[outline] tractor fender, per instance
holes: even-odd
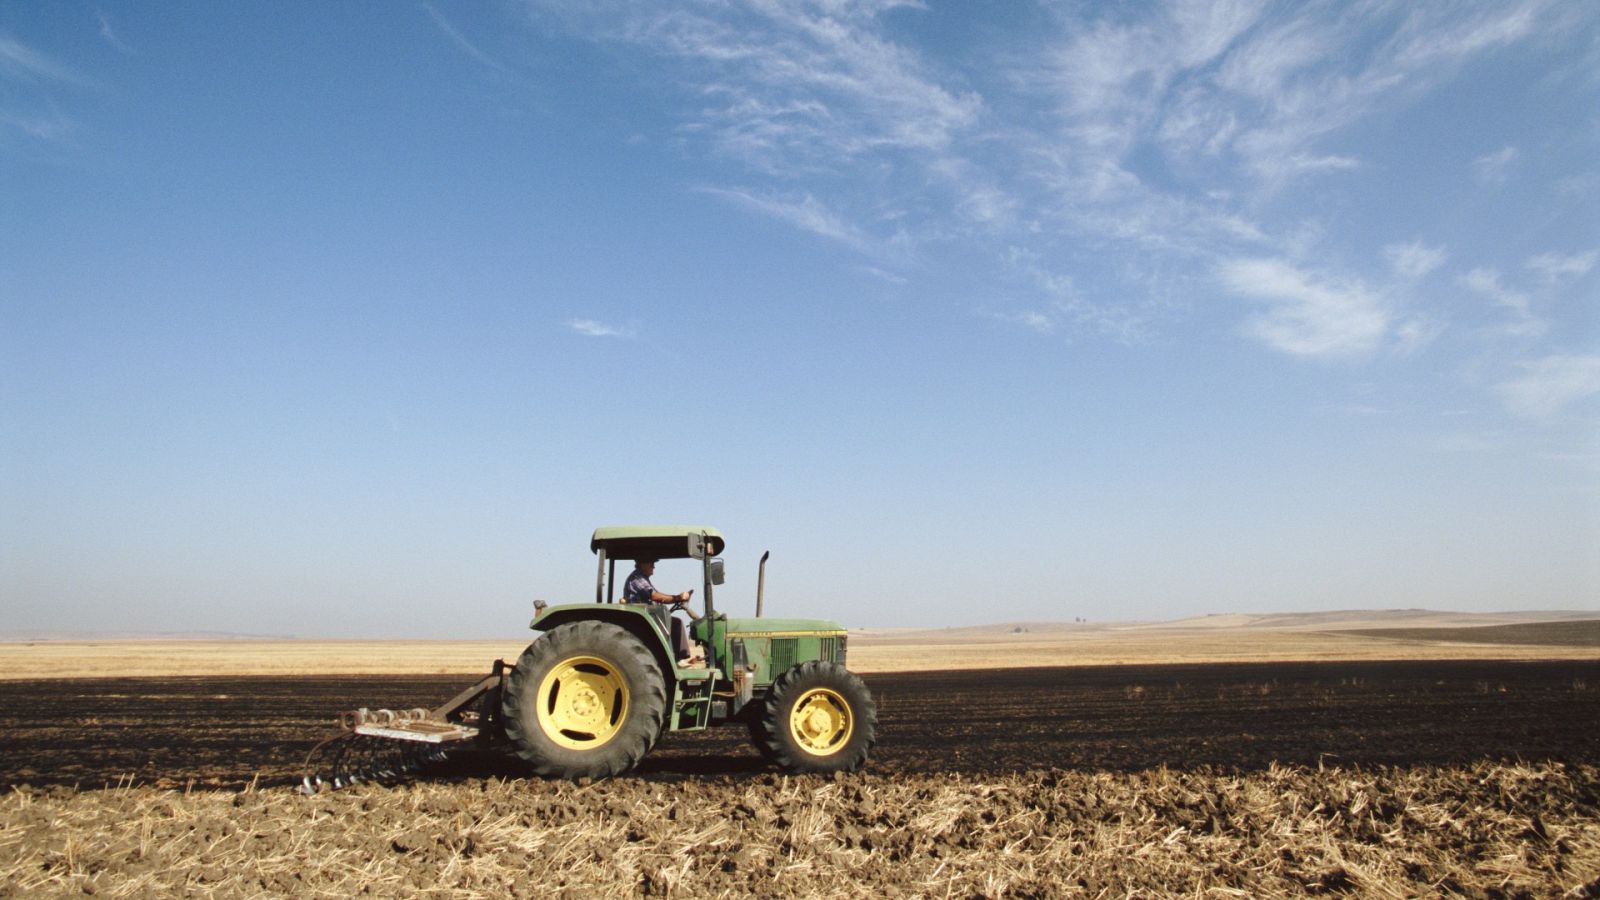
[[[601,604],[587,603],[546,607],[530,623],[530,629],[547,632],[562,625],[578,621],[602,621],[620,626],[632,634],[652,652],[663,672],[675,680],[679,673],[671,654],[670,637],[663,632],[653,615],[645,607],[622,604]]]

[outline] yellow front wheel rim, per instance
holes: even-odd
[[[797,744],[811,755],[826,756],[839,752],[846,746],[853,731],[853,718],[848,704],[840,694],[828,688],[814,688],[800,695],[792,709],[789,718],[790,733]]]
[[[617,734],[626,718],[629,698],[627,684],[615,665],[599,657],[581,656],[564,660],[555,666],[541,682],[537,696],[537,717],[544,734],[556,744],[570,749],[587,750],[602,746]]]

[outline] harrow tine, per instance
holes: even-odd
[[[305,772],[298,790],[301,794],[314,795],[326,789],[339,790],[363,783],[391,784],[407,780],[425,767],[443,761],[449,753],[443,749],[415,746],[385,738],[345,733],[316,745],[307,756]],[[320,767],[315,764],[319,756],[327,761]]]
[[[426,767],[445,761],[450,750],[440,744],[453,741],[452,747],[473,739],[479,746],[499,734],[494,730],[484,730],[484,713],[455,715],[488,696],[498,703],[497,686],[503,684],[505,663],[497,660],[494,672],[437,709],[416,707],[401,710],[363,707],[339,713],[336,718],[340,732],[313,746],[307,754],[298,792],[309,795],[369,782],[388,784],[410,779]]]

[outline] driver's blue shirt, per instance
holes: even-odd
[[[652,599],[655,592],[652,582],[642,571],[635,569],[629,576],[625,584],[623,602],[633,604],[646,604],[650,606],[648,611],[664,629],[674,626],[673,630],[674,636],[681,625],[673,620],[666,605],[654,603]],[[686,651],[680,650],[680,655],[685,655]],[[676,635],[674,639],[676,645]]]
[[[642,571],[635,569],[629,576],[625,584],[623,599],[628,603],[651,603],[655,590],[651,581]]]

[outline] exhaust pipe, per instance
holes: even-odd
[[[765,551],[761,558],[758,573],[758,589],[756,601],[756,617],[762,617],[764,586],[764,576],[766,564],[770,555],[770,551]]]

